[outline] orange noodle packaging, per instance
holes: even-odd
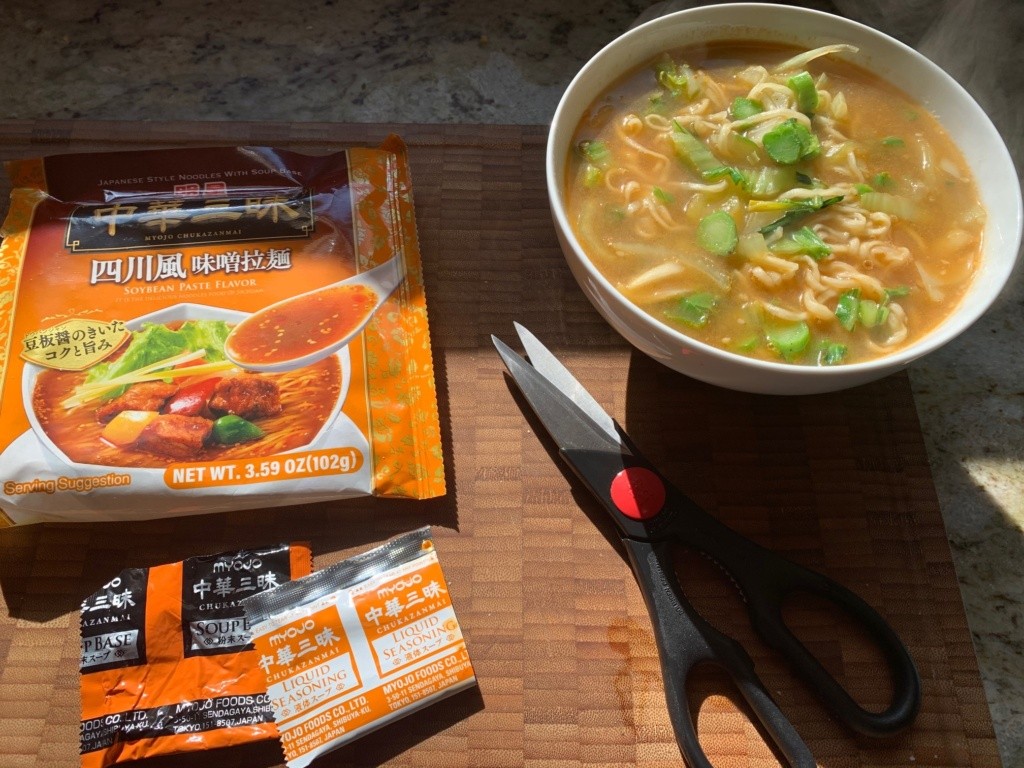
[[[404,145],[394,136],[378,148],[353,148],[320,157],[265,147],[199,148],[56,156],[8,163],[13,189],[0,252],[0,524],[132,519],[306,502],[369,494],[425,499],[445,493],[432,360],[410,181]]]
[[[436,701],[475,684],[475,674],[428,528],[419,529],[363,554],[242,601],[252,629],[258,665],[266,675],[268,693],[288,766],[296,768],[307,765],[316,757]]]
[[[282,545],[190,558],[180,562],[146,568],[127,568],[83,601],[81,608],[81,716],[80,743],[82,768],[96,768],[156,755],[209,749],[276,737],[277,733],[263,676],[240,599],[271,590],[311,572],[311,555],[307,544]]]

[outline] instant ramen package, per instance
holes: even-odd
[[[355,148],[322,157],[263,147],[184,149],[56,156],[8,163],[13,192],[0,250],[0,344],[3,351],[0,404],[0,524],[132,519],[315,501],[367,494],[427,499],[444,493],[443,467],[425,301],[405,147],[393,136],[379,148]]]

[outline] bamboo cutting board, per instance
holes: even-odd
[[[319,568],[423,524],[431,524],[480,685],[358,741],[320,761],[324,766],[681,766],[666,711],[657,656],[643,601],[611,532],[524,415],[488,338],[491,332],[513,341],[512,320],[521,321],[556,352],[662,470],[701,504],[740,532],[855,589],[897,628],[920,668],[924,694],[921,714],[909,732],[885,742],[854,736],[837,725],[749,628],[741,603],[721,577],[698,558],[680,557],[688,592],[705,617],[747,646],[766,685],[824,767],[843,768],[910,766],[994,768],[1000,761],[907,377],[902,375],[842,393],[792,399],[732,393],[690,380],[634,352],[589,306],[561,258],[548,213],[543,166],[545,128],[505,126],[393,126],[410,148],[446,452],[448,496],[424,503],[370,499],[134,524],[50,525],[0,531],[0,767],[76,766],[78,735],[78,604],[87,595],[126,566],[156,565],[194,555],[288,540],[310,539]],[[0,122],[0,157],[165,146],[260,143],[323,153],[353,143],[376,143],[390,131],[388,126],[296,124]],[[860,701],[879,707],[886,701],[886,678],[868,644],[841,617],[799,600],[785,614],[793,629]],[[778,764],[722,679],[709,671],[692,693],[703,744],[718,766],[761,768]],[[148,761],[146,766],[276,766],[283,763],[276,742]]]

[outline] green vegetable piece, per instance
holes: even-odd
[[[891,190],[895,188],[896,182],[888,172],[882,172],[875,175],[871,180],[871,184],[874,189],[881,190]]]
[[[605,167],[611,158],[611,153],[607,146],[604,142],[587,140],[579,143],[578,148],[581,154],[589,161],[599,167]]]
[[[681,297],[674,308],[665,313],[670,318],[695,328],[701,328],[707,325],[719,301],[717,297],[710,293],[704,292],[698,292]]]
[[[588,188],[598,187],[603,180],[604,174],[602,170],[593,164],[587,164],[583,173],[583,179],[584,185]]]
[[[816,136],[804,125],[792,118],[782,123],[764,135],[762,140],[764,148],[773,161],[784,165],[791,165],[816,154],[820,149],[820,144]]]
[[[813,230],[805,226],[793,232],[790,236],[793,241],[800,248],[799,252],[808,254],[816,260],[822,259],[831,254],[832,250]]]
[[[895,136],[886,136],[881,141],[882,145],[888,147],[897,148],[902,147],[906,144],[902,138]]]
[[[801,354],[808,346],[811,336],[810,329],[807,323],[801,321],[796,323],[776,324],[766,326],[765,332],[769,346],[778,354],[786,360],[792,360]]]
[[[697,171],[705,181],[714,181],[723,177],[728,177],[737,185],[743,184],[745,178],[739,170],[726,165],[716,158],[704,143],[698,138],[675,123],[670,135],[677,156]]]
[[[780,201],[786,203],[787,212],[782,217],[759,229],[760,234],[767,235],[778,228],[787,226],[807,215],[824,209],[843,200],[844,196],[836,196],[824,199],[819,196],[804,200]]]
[[[753,198],[773,198],[797,185],[799,174],[796,174],[792,168],[782,167],[764,166],[759,169],[747,172],[744,186]]]
[[[203,362],[217,362],[225,359],[223,347],[230,329],[225,321],[193,320],[184,323],[175,331],[162,324],[145,323],[141,329],[134,332],[123,354],[114,361],[101,363],[92,367],[86,377],[86,383],[102,383],[155,363],[186,352],[204,350],[206,354]],[[109,399],[122,394],[128,387],[119,387],[104,393],[103,399]]]
[[[738,234],[735,222],[730,214],[725,211],[718,211],[702,218],[697,227],[697,242],[703,249],[717,256],[727,256],[735,250],[738,240]]]
[[[692,99],[700,93],[700,86],[691,68],[686,63],[676,64],[668,55],[659,60],[656,70],[657,81],[675,97],[684,96],[688,99]]]
[[[884,324],[888,318],[890,312],[889,308],[882,305],[872,300],[861,300],[858,309],[858,317],[860,321],[865,327],[870,328]]]
[[[730,108],[730,114],[733,120],[743,120],[764,111],[764,107],[761,101],[744,97],[738,97],[734,99]]]
[[[817,361],[818,365],[825,366],[836,365],[842,363],[847,353],[848,349],[846,345],[840,343],[824,340],[819,349]]]
[[[860,293],[859,289],[853,289],[840,295],[835,311],[835,315],[844,329],[852,332],[857,323],[859,299]]]
[[[261,438],[265,433],[260,427],[241,417],[233,414],[228,414],[217,419],[214,423],[212,429],[212,441],[225,445],[232,445]]]
[[[813,77],[807,72],[803,71],[789,78],[787,84],[794,93],[799,111],[809,115],[819,106],[819,96],[815,86]]]
[[[904,297],[910,294],[910,287],[905,285],[903,286],[897,286],[885,289],[885,302],[887,302],[894,298]]]
[[[669,205],[675,202],[675,197],[671,194],[656,186],[653,190],[654,197],[664,204]]]
[[[863,194],[872,192],[875,190],[870,185],[861,183],[859,183],[854,185],[854,189],[856,190],[858,194]]]

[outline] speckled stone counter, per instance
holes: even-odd
[[[193,0],[154,3],[5,0],[0,41],[7,62],[0,72],[0,118],[47,118],[408,122],[547,123],[566,84],[590,55],[638,19],[665,9],[640,2],[573,4],[539,0],[520,0],[511,6],[456,0],[433,2],[312,0],[301,5],[257,1],[242,5]],[[916,401],[1004,764],[1008,768],[1024,768],[1024,435],[1024,287],[1019,269],[1006,293],[981,322],[949,346],[910,368]],[[842,13],[882,29],[927,53],[968,87],[1007,137],[1019,169],[1024,152],[1024,82],[1024,2],[824,0],[801,4]]]

